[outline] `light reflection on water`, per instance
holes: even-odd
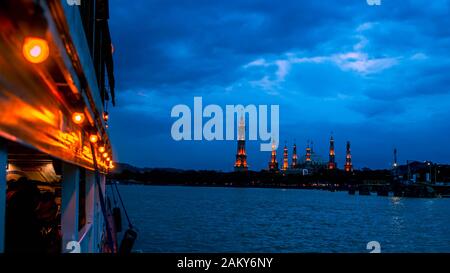
[[[369,241],[380,241],[382,252],[450,252],[450,199],[424,199],[349,195],[345,192],[335,192],[303,190],[257,189],[226,188],[138,186],[120,186],[128,210],[140,232],[136,248],[145,252],[367,252],[366,245]]]

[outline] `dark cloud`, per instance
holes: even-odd
[[[276,54],[290,50],[303,50],[313,48],[320,42],[327,40],[334,32],[349,20],[348,13],[356,6],[354,1],[344,1],[337,5],[332,0],[328,4],[316,1],[288,1],[281,4],[277,1],[122,1],[111,1],[111,25],[116,48],[118,88],[163,88],[169,85],[181,85],[187,88],[210,84],[227,84],[239,78],[238,71],[240,67],[257,56],[267,54]]]
[[[397,67],[388,73],[380,75],[378,78],[373,79],[367,83],[368,89],[366,93],[369,97],[377,100],[396,101],[402,99],[427,96],[432,96],[450,94],[450,79],[449,74],[445,71],[450,71],[450,59],[446,60],[432,58],[425,60],[420,60],[406,61],[404,65]]]

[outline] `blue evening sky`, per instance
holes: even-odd
[[[314,141],[315,151],[326,161],[329,137],[332,131],[336,142],[336,157],[339,168],[345,163],[345,141],[351,140],[354,167],[388,168],[392,162],[392,149],[397,147],[401,164],[409,160],[429,160],[450,164],[450,0],[382,0],[382,6],[369,6],[365,0],[286,1],[210,0],[110,0],[111,31],[115,49],[115,62],[118,104],[111,112],[110,131],[117,161],[144,167],[168,167],[194,169],[232,170],[237,146],[236,142],[218,141],[173,141],[170,132],[174,119],[169,114],[175,104],[186,104],[193,107],[193,96],[203,96],[203,104],[257,104],[280,104],[280,137],[279,162],[284,142],[291,146],[296,139],[299,154],[303,155],[308,140]],[[247,143],[248,162],[251,169],[258,170],[266,168],[271,153],[259,151],[259,141]]]

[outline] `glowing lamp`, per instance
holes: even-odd
[[[105,148],[106,147],[103,146],[99,147],[99,151],[100,153],[104,153],[105,152]]]
[[[91,143],[97,143],[98,139],[98,136],[93,134],[91,135],[90,135],[89,139]]]
[[[108,157],[108,153],[104,152],[106,153],[103,153],[102,157],[103,155],[103,158],[107,159],[106,158]]]
[[[76,124],[81,124],[83,123],[85,119],[85,115],[84,114],[79,112],[74,112],[76,113],[73,113],[72,117],[72,121]]]
[[[44,62],[48,57],[49,55],[49,47],[48,42],[44,39],[36,37],[29,37],[25,38],[22,50],[24,56],[26,60],[32,63],[37,64]]]
[[[103,114],[103,118],[106,123],[109,119],[109,113],[108,112],[104,112]]]
[[[109,162],[112,160],[108,157],[107,159],[106,157],[106,161]]]

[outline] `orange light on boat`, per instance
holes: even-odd
[[[109,119],[109,113],[108,112],[104,112],[103,114],[103,118],[106,123]]]
[[[91,135],[90,135],[89,139],[91,143],[97,143],[98,139],[98,136],[93,134]]]
[[[109,162],[112,160],[108,157],[107,159],[106,157],[106,161]]]
[[[103,153],[102,157],[103,155],[103,158],[107,159],[106,158],[108,157],[108,153],[104,152],[106,153]]]
[[[85,115],[84,114],[79,112],[74,112],[76,113],[73,113],[72,117],[72,121],[76,124],[81,124],[83,123],[85,119]]]
[[[105,152],[105,148],[106,147],[103,146],[99,147],[99,151],[100,153],[104,153]]]
[[[44,39],[36,37],[27,37],[24,42],[22,50],[24,56],[26,60],[32,63],[36,64],[44,62],[48,57],[49,55],[49,47],[48,42]]]

